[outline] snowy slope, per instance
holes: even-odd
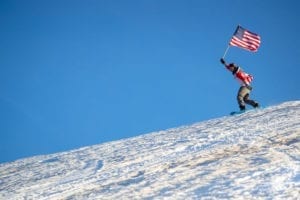
[[[224,198],[245,199],[259,198],[268,199],[300,199],[300,101],[285,103],[265,109],[250,111],[242,115],[225,117],[198,123],[191,125],[148,134],[133,138],[92,146],[62,153],[28,158],[0,165],[0,199],[126,199],[220,199]]]

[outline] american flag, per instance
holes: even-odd
[[[260,37],[258,34],[251,32],[247,30],[240,26],[238,26],[231,39],[229,45],[238,47],[246,49],[250,51],[256,52],[257,51],[259,47],[261,42]]]

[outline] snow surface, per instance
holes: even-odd
[[[49,155],[37,156],[6,163],[0,165],[0,199],[142,199],[254,199],[300,199],[300,101],[292,101],[268,108],[250,111],[241,115],[224,117],[177,128],[148,134],[136,137],[83,148],[71,151]]]

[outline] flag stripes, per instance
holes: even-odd
[[[251,32],[247,30],[240,26],[238,26],[231,39],[229,43],[229,45],[238,47],[243,48],[247,50],[255,52],[257,51],[259,47],[261,42],[260,37],[258,34]]]

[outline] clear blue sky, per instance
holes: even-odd
[[[254,76],[252,97],[265,106],[271,105],[286,101],[300,99],[300,29],[299,16],[300,2],[296,0],[280,1],[266,1],[256,0],[249,2],[234,0],[112,0],[57,0],[29,1],[0,0],[0,7],[0,141],[0,162],[5,162],[29,156],[53,153],[124,138],[188,124],[226,115],[237,108],[236,95],[239,85],[219,62],[235,29],[238,24],[260,35],[262,42],[258,52],[254,53],[234,47],[230,48],[226,57],[227,62],[234,61]]]

